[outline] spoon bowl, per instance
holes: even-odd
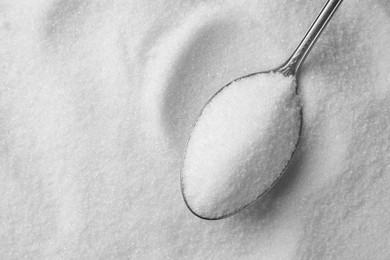
[[[240,78],[226,85],[211,98],[202,111],[192,130],[183,162],[181,180],[183,197],[189,209],[198,217],[211,220],[224,218],[234,214],[266,193],[276,182],[286,169],[298,143],[302,126],[302,111],[296,91],[295,77],[291,76],[287,77],[278,72],[271,71]],[[219,181],[214,183],[208,178],[196,172],[203,172],[219,175]],[[259,79],[263,78],[272,84],[254,85]],[[218,113],[218,118],[214,118],[216,106],[225,110]],[[228,152],[235,151],[236,144],[243,148],[238,154]],[[266,101],[270,98],[279,101],[282,105],[275,106],[274,102]],[[244,176],[238,186],[234,176]],[[275,82],[282,82],[281,86],[274,88]],[[204,133],[219,133],[215,136]],[[211,142],[213,149],[208,149]],[[220,148],[227,152],[220,153]],[[268,95],[262,95],[265,90]],[[225,139],[232,140],[225,143]],[[251,97],[256,97],[248,102]],[[189,182],[193,185],[185,185]],[[224,109],[226,103],[228,108]],[[261,172],[266,174],[255,174]],[[230,99],[234,97],[234,102]],[[225,187],[229,187],[228,192]],[[202,193],[206,193],[206,197]]]

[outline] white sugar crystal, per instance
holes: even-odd
[[[287,171],[270,193],[232,218],[211,222],[198,219],[189,212],[182,199],[179,178],[185,143],[195,119],[206,102],[217,90],[232,80],[251,73],[275,68],[288,58],[326,0],[240,0],[236,1],[116,0],[0,0],[0,259],[386,259],[390,259],[390,100],[390,0],[344,1],[305,62],[298,81],[303,114],[303,131],[297,151]]]
[[[238,210],[252,202],[258,197],[269,189],[276,179],[281,175],[295,148],[298,138],[300,126],[300,109],[295,92],[295,81],[293,76],[287,77],[280,73],[267,73],[245,78],[232,83],[220,91],[203,110],[193,130],[188,144],[182,171],[182,183],[187,203],[196,214],[206,218],[217,218],[225,216]]]

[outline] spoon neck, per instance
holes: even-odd
[[[281,66],[280,70],[285,76],[296,75],[304,61],[322,32],[339,6],[343,0],[328,0],[320,12],[315,20],[312,24],[304,37],[294,52],[285,64]]]

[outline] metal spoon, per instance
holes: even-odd
[[[294,77],[296,79],[300,68],[309,53],[322,32],[339,6],[343,0],[328,0],[300,43],[289,59],[283,64],[275,69],[267,71],[253,73],[240,78],[236,79],[225,86],[210,99],[202,110],[202,112],[204,111],[216,96],[220,94],[222,90],[229,86],[234,82],[259,74],[274,73],[272,74],[278,73],[286,77]],[[271,185],[262,189],[256,199],[248,203],[232,208],[220,215],[210,214],[205,214],[200,212],[196,212],[191,206],[191,204],[186,195],[186,184],[183,177],[185,173],[182,166],[181,175],[181,190],[185,202],[190,211],[195,215],[203,219],[212,220],[222,219],[231,216],[250,204],[262,196],[273,187],[276,182],[278,181],[285,171],[295,151],[295,150],[291,154],[290,160],[286,162],[284,169],[275,179]],[[300,113],[298,126],[299,128],[299,133],[295,143],[295,148],[297,147],[302,126],[302,109],[298,103]],[[188,144],[191,140],[191,135],[187,144],[186,155],[184,156],[183,165],[186,159]],[[196,122],[202,117],[201,113]],[[296,95],[298,95],[297,90],[296,86]],[[195,129],[196,124],[194,126]]]

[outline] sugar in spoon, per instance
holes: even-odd
[[[288,60],[283,64],[275,69],[267,71],[253,73],[234,80],[218,91],[207,103],[203,108],[192,129],[185,152],[180,175],[182,195],[187,206],[192,213],[201,218],[209,220],[216,220],[231,216],[255,201],[271,189],[284,173],[296,149],[300,137],[302,125],[302,109],[299,101],[297,79],[301,66],[320,35],[343,0],[328,0],[300,43]]]

